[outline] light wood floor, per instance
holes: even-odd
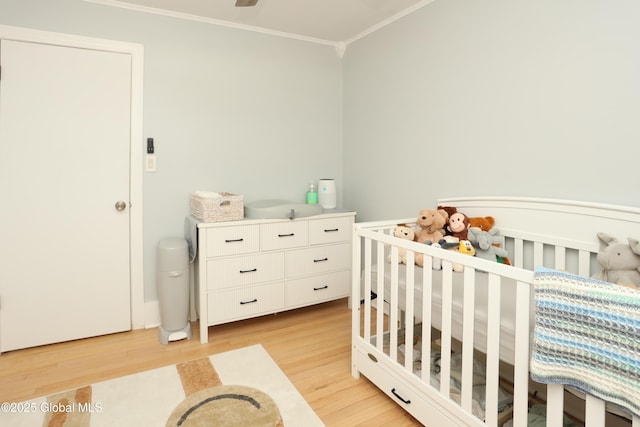
[[[190,341],[172,342],[165,346],[159,343],[157,329],[141,330],[10,352],[0,355],[0,402],[16,402],[104,380],[260,343],[264,347],[327,426],[417,426],[421,425],[366,379],[362,376],[357,380],[351,376],[351,314],[345,299],[321,305],[209,328],[209,344],[200,345],[198,322],[192,323],[193,337]]]

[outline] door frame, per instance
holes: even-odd
[[[129,54],[131,58],[131,110],[130,143],[130,189],[129,211],[130,227],[130,257],[129,261],[131,302],[131,329],[141,329],[145,327],[143,259],[143,170],[142,166],[143,132],[143,83],[144,49],[143,45],[75,35],[37,30],[19,27],[0,25],[0,39],[88,49]]]

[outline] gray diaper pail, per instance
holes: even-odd
[[[166,345],[170,341],[174,341],[182,339],[189,339],[193,336],[189,322],[189,258],[187,241],[181,238],[170,238],[159,242],[157,250],[157,282],[161,324],[159,328],[159,338],[161,343]]]

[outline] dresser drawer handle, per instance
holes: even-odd
[[[240,270],[239,273],[242,274],[254,272],[257,272],[257,268],[253,268],[255,269],[245,270]]]
[[[326,286],[318,287],[314,287],[313,289],[314,291],[318,291],[328,289],[328,285],[324,285]]]
[[[325,258],[321,259],[314,259],[313,262],[315,263],[328,261],[328,258]]]
[[[337,228],[333,229],[324,229],[325,234],[326,233],[331,232],[337,232],[340,230]]]
[[[411,402],[410,400],[406,400],[397,393],[395,388],[394,387],[391,391],[391,393],[395,396],[401,401],[405,404],[410,404]]]
[[[255,303],[259,300],[256,299],[252,299],[254,300],[246,301],[240,301],[240,305],[243,305]]]
[[[293,233],[289,233],[291,234],[278,234],[278,237],[292,237],[296,234]]]
[[[238,238],[240,239],[226,239],[225,242],[226,243],[243,242],[244,239],[242,238]]]

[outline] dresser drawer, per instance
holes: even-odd
[[[326,301],[343,297],[348,296],[350,291],[350,271],[343,271],[332,273],[288,281],[286,285],[286,304],[288,308],[307,305],[322,301]]]
[[[260,241],[260,225],[245,225],[243,226],[235,226],[205,229],[206,237],[207,257],[238,255],[258,252]]]
[[[417,420],[426,425],[439,426],[455,426],[460,424],[445,416],[432,404],[426,398],[426,396],[411,385],[396,371],[391,369],[382,362],[382,360],[388,361],[388,356],[381,355],[379,360],[374,354],[364,352],[359,347],[355,353],[358,370],[400,406],[416,418]],[[402,374],[413,375],[407,371]]]
[[[286,257],[286,272],[288,278],[325,273],[338,270],[349,269],[351,266],[351,246],[349,242],[344,244],[321,246],[287,252]]]
[[[207,289],[214,290],[279,280],[284,279],[284,253],[271,253],[269,254],[263,254],[230,258],[216,259],[211,259],[207,261]]]
[[[209,325],[257,316],[263,314],[271,313],[280,311],[284,309],[284,282],[278,282],[264,285],[251,286],[211,293],[208,294],[208,323]]]
[[[311,245],[332,243],[350,241],[352,233],[352,217],[344,217],[342,218],[336,218],[309,220],[309,242]]]
[[[261,224],[262,250],[264,251],[279,250],[307,246],[308,242],[308,221],[293,221]]]

